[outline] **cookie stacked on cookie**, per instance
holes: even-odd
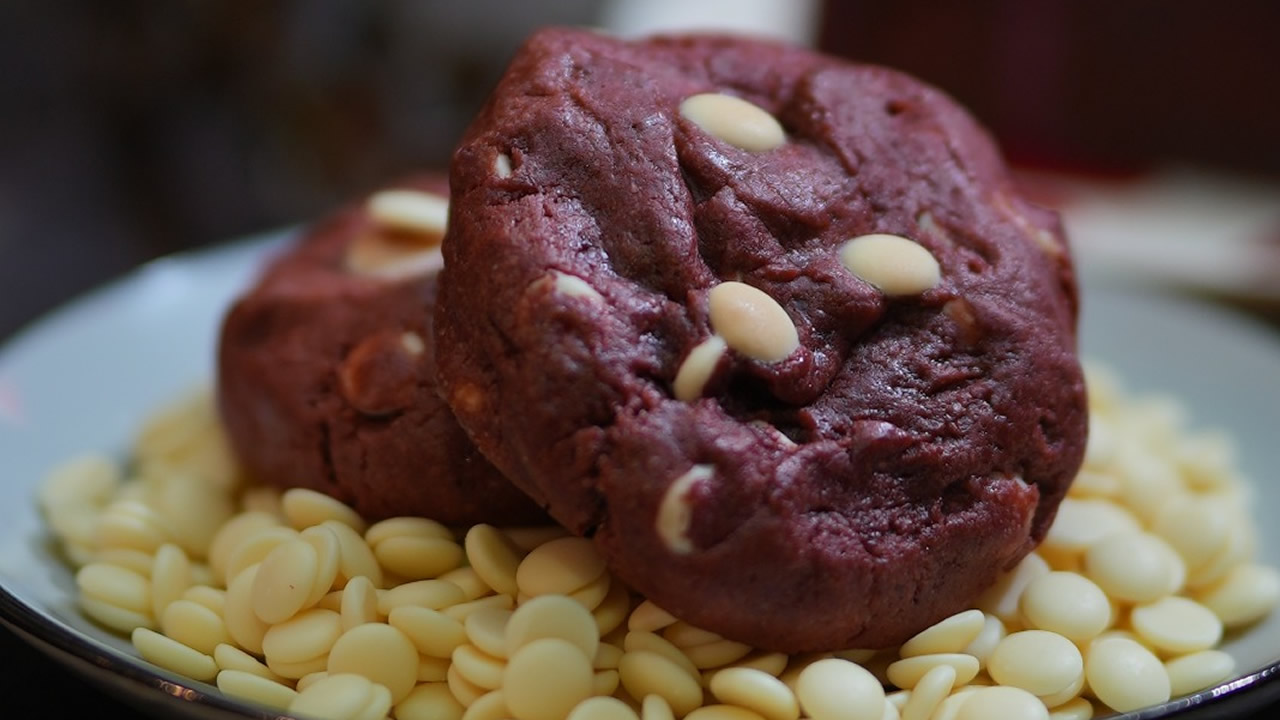
[[[515,489],[475,450],[436,391],[432,313],[441,263],[440,246],[447,219],[447,179],[438,173],[410,177],[349,205],[309,228],[278,256],[226,314],[219,337],[217,396],[223,424],[236,457],[253,479],[283,487],[305,487],[333,495],[372,520],[401,515],[421,515],[450,524],[543,522],[546,515],[526,496]]]
[[[223,335],[222,402],[238,451],[263,478],[327,491],[374,515],[417,513],[456,524],[526,522],[541,513],[594,542],[617,577],[679,618],[755,647],[790,652],[890,646],[963,607],[1041,541],[1082,458],[1086,427],[1085,393],[1076,348],[1077,293],[1069,249],[1057,216],[1020,198],[989,136],[949,97],[904,75],[765,41],[719,36],[660,37],[631,42],[581,30],[551,29],[528,39],[459,144],[450,169],[448,227],[435,256],[401,252],[431,213],[405,196],[385,198],[382,212],[348,215],[276,266],[229,317]]]

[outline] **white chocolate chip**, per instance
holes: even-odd
[[[79,609],[95,621],[110,629],[123,634],[132,633],[135,629],[144,628],[150,629],[156,626],[155,620],[148,614],[134,611],[82,594],[78,600]]]
[[[956,298],[945,303],[942,308],[943,314],[957,326],[959,340],[966,345],[976,344],[982,338],[982,329],[978,321],[972,305],[962,298]]]
[[[401,343],[405,350],[411,355],[417,356],[422,354],[425,350],[425,343],[422,337],[416,333],[412,332],[406,332],[401,337]]]
[[[673,385],[673,389],[676,399],[687,402],[699,398],[727,347],[726,341],[718,335],[713,335],[693,348],[686,357],[677,372]]]
[[[916,295],[934,287],[940,282],[941,274],[939,264],[930,251],[912,240],[901,236],[888,234],[871,234],[853,238],[842,245],[839,251],[841,263],[856,276],[890,296]]]
[[[83,596],[109,603],[116,607],[143,614],[151,612],[151,584],[148,578],[124,567],[103,562],[95,562],[82,567],[76,574],[76,582]]]
[[[749,645],[729,640],[720,640],[718,641],[682,648],[682,652],[686,654],[696,667],[702,670],[721,667],[737,661],[749,654],[752,649]]]
[[[637,720],[638,716],[635,710],[617,698],[604,696],[596,696],[587,699],[578,704],[567,716],[566,720]]]
[[[957,685],[965,685],[979,673],[979,662],[975,657],[960,653],[938,653],[915,656],[898,660],[889,664],[886,669],[886,677],[895,686],[905,689],[912,689],[931,670],[940,665],[949,665],[955,672],[953,678]]]
[[[728,668],[712,674],[708,686],[717,700],[750,710],[769,720],[796,720],[799,715],[798,702],[789,688],[778,679],[760,670],[749,668]]]
[[[996,687],[981,688],[970,694],[960,703],[955,716],[956,720],[990,720],[996,718],[1018,718],[1022,720],[1048,720],[1048,711],[1037,697],[1017,687]]]
[[[46,477],[39,490],[39,502],[46,512],[56,507],[71,504],[87,504],[95,508],[104,506],[114,495],[123,481],[123,470],[114,459],[97,455],[85,455],[64,462],[56,466]]]
[[[472,704],[488,691],[463,678],[456,665],[450,665],[446,672],[446,680],[451,693],[464,707]]]
[[[1027,586],[1035,579],[1050,572],[1050,567],[1038,553],[1030,553],[1013,569],[999,576],[995,583],[984,592],[975,602],[976,607],[1007,623],[1018,619],[1018,606],[1021,595]]]
[[[521,560],[516,571],[516,581],[519,592],[530,597],[556,593],[566,595],[589,585],[606,571],[605,562],[590,539],[578,537],[565,537],[552,540],[537,547]]]
[[[530,552],[540,546],[554,540],[570,536],[570,532],[558,525],[543,525],[537,526],[503,527],[502,532],[515,547],[526,553]]]
[[[477,415],[485,411],[487,404],[486,395],[480,387],[474,384],[464,382],[455,386],[450,396],[450,405],[454,410],[455,414],[470,415]]]
[[[577,646],[558,638],[541,638],[521,647],[511,658],[502,675],[501,686],[510,713],[518,720],[555,720],[566,717],[573,708],[591,695],[593,674],[590,661]]]
[[[263,653],[269,663],[298,663],[328,654],[344,630],[338,612],[319,608],[310,608],[282,623],[271,626],[263,637]]]
[[[917,215],[916,221],[919,228],[927,234],[931,234],[945,237],[946,233],[936,222],[931,212],[924,211]]]
[[[1133,530],[1114,533],[1091,545],[1084,555],[1085,574],[1096,583],[1110,597],[1130,603],[1150,603],[1180,588],[1180,578],[1186,578],[1182,558],[1157,535]]]
[[[601,601],[592,611],[600,636],[605,637],[624,624],[631,607],[630,592],[622,582],[610,582],[606,596]]]
[[[510,178],[513,174],[513,168],[510,156],[504,153],[500,153],[495,157],[494,164],[494,172],[497,177],[503,179]]]
[[[654,632],[675,623],[677,619],[667,611],[661,608],[651,601],[646,599],[636,606],[628,618],[628,630],[635,631]]]
[[[176,545],[170,543],[161,546],[155,554],[150,568],[152,613],[155,618],[161,618],[168,605],[181,598],[190,586],[194,584],[191,578],[191,563],[184,551]]]
[[[521,555],[508,538],[493,526],[481,524],[472,527],[467,533],[464,539],[464,548],[469,562],[484,583],[500,593],[513,596],[518,592],[517,577],[518,567],[522,559]]]
[[[647,696],[660,696],[667,708],[667,713],[661,713],[663,717],[683,717],[701,705],[703,698],[703,692],[696,677],[690,674],[675,661],[663,655],[645,650],[625,652],[619,663],[619,673],[622,686],[634,697],[646,697],[644,708],[651,708]],[[644,718],[650,717],[650,712],[644,712]]]
[[[971,609],[951,616],[920,632],[901,646],[899,653],[903,658],[936,653],[959,653],[975,640],[984,628],[985,617],[981,610]]]
[[[993,680],[1002,685],[1019,687],[1035,695],[1048,695],[1061,691],[1077,679],[1084,670],[1084,664],[1080,651],[1070,640],[1056,633],[1040,630],[1024,630],[1009,635],[997,645],[988,660],[987,669]]]
[[[593,300],[601,300],[602,296],[597,290],[584,280],[574,275],[553,270],[554,280],[554,289],[557,294],[569,297],[580,298],[587,298]]]
[[[1015,209],[1009,196],[1003,192],[996,192],[993,200],[994,204],[1003,214],[1017,225],[1021,231],[1034,241],[1041,251],[1047,255],[1056,258],[1061,256],[1064,251],[1057,239],[1052,233],[1031,223],[1026,217]]]
[[[269,625],[258,618],[252,607],[252,587],[261,564],[255,563],[235,575],[228,585],[223,616],[228,632],[238,647],[257,655],[263,654],[262,642]]]
[[[793,447],[797,445],[796,441],[784,433],[775,426],[764,420],[757,419],[749,421],[747,425],[764,431],[778,442],[787,447]]]
[[[216,683],[220,691],[229,695],[245,699],[280,710],[287,710],[293,700],[299,694],[296,690],[275,680],[243,671],[231,669],[223,669],[217,674]]]
[[[508,622],[503,626],[503,645],[500,652],[493,653],[503,657],[512,656],[521,648],[533,641],[547,637],[557,637],[570,643],[582,650],[585,656],[595,658],[599,647],[598,630],[593,617],[587,609],[569,597],[556,594],[535,597],[521,604],[514,613],[507,613]],[[467,620],[469,628],[475,615]]]
[[[938,665],[929,670],[912,689],[911,694],[901,712],[901,716],[910,720],[926,720],[932,717],[940,704],[951,692],[956,682],[956,670],[948,665]]]
[[[395,280],[427,274],[439,270],[444,263],[438,247],[445,233],[448,213],[448,200],[438,195],[410,190],[385,190],[372,195],[366,204],[366,209],[375,228],[359,236],[347,247],[345,265],[349,272]]]
[[[797,679],[795,694],[805,715],[816,720],[877,720],[884,715],[885,693],[879,680],[870,672],[858,664],[835,658],[817,660],[802,670]]]
[[[1181,656],[1164,663],[1170,682],[1171,696],[1176,697],[1192,693],[1209,687],[1227,679],[1235,669],[1235,659],[1225,652],[1214,650],[1207,650]]]
[[[1057,515],[1041,546],[1041,551],[1059,555],[1078,555],[1084,553],[1088,548],[1112,534],[1124,531],[1139,531],[1142,525],[1127,508],[1105,499],[1079,498],[1067,497],[1059,506]]]
[[[1167,701],[1171,695],[1171,682],[1163,664],[1151,651],[1138,642],[1121,637],[1100,639],[1090,644],[1085,665],[1087,683],[1095,696],[1109,707],[1119,712],[1126,712]]]
[[[359,576],[349,580],[340,593],[337,611],[340,629],[344,631],[366,623],[379,621],[378,592],[367,577]]]
[[[942,701],[929,717],[929,720],[956,720],[961,705],[973,694],[982,687],[970,685],[965,687],[956,689]]]
[[[1085,676],[1082,672],[1074,682],[1060,692],[1041,696],[1039,696],[1041,700],[1047,708],[1053,708],[1063,704],[1079,696],[1084,688],[1085,680]]]
[[[1219,551],[1228,545],[1232,517],[1221,502],[1211,499],[1187,495],[1177,497],[1163,505],[1155,515],[1153,521],[1153,531],[1173,547],[1183,559],[1188,570],[1197,570],[1207,565]]]
[[[702,93],[687,98],[680,104],[680,113],[707,133],[739,148],[752,152],[762,152],[782,146],[786,141],[785,132],[774,116],[758,106],[740,98],[720,93]]]
[[[1040,248],[1047,254],[1054,257],[1062,256],[1063,252],[1062,248],[1053,234],[1044,229],[1038,228],[1032,233],[1032,237]]]
[[[449,659],[453,661],[453,666],[464,679],[485,691],[494,691],[502,686],[502,672],[506,663],[502,657],[495,657],[470,643],[465,643],[455,649]]]
[[[465,709],[454,696],[447,683],[436,681],[420,682],[408,696],[394,707],[396,720],[416,720],[460,718]]]
[[[994,615],[984,613],[983,625],[978,635],[960,651],[978,658],[980,669],[985,669],[987,661],[994,649],[1007,635],[1007,630],[1000,618]]]
[[[296,487],[286,490],[281,497],[281,506],[286,520],[298,531],[318,525],[330,520],[339,522],[352,528],[358,533],[364,533],[367,524],[360,515],[347,505],[328,495],[308,488]]]
[[[254,613],[264,622],[271,624],[281,623],[293,616],[302,609],[311,593],[314,578],[318,570],[318,560],[316,550],[308,543],[299,539],[281,543],[271,550],[262,561],[262,570],[257,576],[251,590],[251,600]]]
[[[699,645],[718,642],[724,639],[721,635],[695,626],[683,621],[678,621],[663,630],[662,636],[676,646],[684,650]]]
[[[751,710],[745,708],[727,704],[708,704],[698,708],[686,715],[684,720],[766,720],[763,716]]]
[[[448,215],[448,199],[435,194],[411,190],[395,189],[377,192],[367,200],[367,211],[374,222],[384,228],[423,236],[429,244],[437,244],[445,231]]]
[[[711,289],[708,300],[710,319],[713,330],[724,339],[729,347],[754,359],[768,363],[778,362],[791,355],[799,345],[798,333],[790,317],[777,301],[759,289],[741,282],[727,281]]]
[[[332,676],[343,673],[358,673],[391,690],[392,703],[402,700],[412,690],[416,682],[418,659],[417,649],[404,633],[389,625],[380,623],[364,623],[348,630],[339,637],[328,654],[326,669]]]
[[[663,656],[686,672],[691,677],[696,678],[698,674],[698,669],[683,651],[670,640],[653,632],[641,631],[630,631],[624,636],[623,646],[626,653],[647,652]]]
[[[1084,641],[1096,636],[1106,629],[1111,619],[1111,606],[1108,598],[1101,588],[1088,578],[1073,572],[1054,571],[1033,580],[1027,585],[1020,599],[1020,611],[1030,627],[1057,633],[1075,641]]]
[[[465,602],[465,596],[461,589],[449,582],[436,579],[429,579],[403,583],[377,594],[377,610],[379,615],[389,615],[394,608],[406,605],[414,605],[437,609],[447,608]]]
[[[1225,627],[1232,628],[1243,626],[1259,620],[1273,609],[1280,600],[1280,573],[1273,567],[1244,562],[1231,570],[1224,579],[1203,593],[1198,600],[1220,618]]]
[[[1169,654],[1184,654],[1213,648],[1221,639],[1223,631],[1222,621],[1207,608],[1192,600],[1183,597],[1169,596],[1152,603],[1135,607],[1131,612],[1130,621],[1134,629],[1146,645]]]
[[[207,682],[213,681],[219,671],[213,658],[166,636],[143,627],[132,630],[131,639],[134,646],[142,657],[148,661],[173,672]]]
[[[368,233],[357,238],[348,248],[345,260],[346,269],[353,274],[377,277],[389,280],[397,280],[426,275],[439,270],[443,265],[443,258],[438,246],[425,246],[386,238],[377,233]]]
[[[216,612],[193,601],[180,599],[170,603],[160,618],[160,630],[169,637],[202,653],[212,656],[219,645],[232,642],[227,632],[223,618]]]
[[[290,704],[289,711],[294,713],[327,717],[356,717],[365,715],[368,707],[374,700],[374,683],[369,679],[356,673],[331,673],[307,685]]]
[[[933,232],[936,228],[936,224],[931,213],[928,211],[923,211],[917,215],[916,222],[919,227],[926,232]]]
[[[678,554],[688,554],[695,548],[687,534],[692,520],[692,511],[687,497],[689,492],[696,483],[710,479],[714,471],[714,467],[710,465],[695,465],[686,472],[674,480],[668,488],[659,507],[655,524],[658,535],[672,552]]]

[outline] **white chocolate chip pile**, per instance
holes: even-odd
[[[369,525],[348,507],[318,492],[246,486],[232,462],[208,398],[201,395],[162,411],[142,430],[127,467],[103,456],[75,459],[52,471],[40,491],[40,507],[76,572],[80,609],[98,624],[129,637],[142,659],[254,703],[319,718],[474,720],[880,720],[1079,719],[1152,705],[1220,683],[1237,671],[1231,656],[1217,649],[1226,631],[1245,627],[1268,614],[1280,599],[1280,573],[1253,560],[1257,542],[1249,512],[1249,489],[1235,469],[1229,443],[1220,435],[1187,430],[1180,405],[1168,399],[1130,397],[1103,371],[1088,371],[1092,431],[1083,468],[1044,544],[965,611],[939,622],[897,648],[789,656],[755,649],[682,622],[612,579],[590,541],[569,536],[559,528],[449,528],[430,520],[400,516]],[[678,541],[688,523],[675,502],[657,521]]]

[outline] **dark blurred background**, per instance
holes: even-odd
[[[0,4],[0,311],[0,338],[59,300],[156,256],[306,219],[404,170],[447,163],[450,146],[534,18],[529,12],[503,12],[499,2],[359,2],[320,0],[285,2],[7,0]],[[591,0],[559,0],[536,13],[545,23],[581,22],[594,11]]]
[[[910,2],[831,2],[819,37],[822,45],[902,69],[931,81],[958,97],[994,130],[1008,156],[1018,163],[1070,170],[1131,172],[1174,161],[1214,168],[1280,174],[1280,41],[1280,3],[1265,1],[1190,2],[1175,0],[1057,0],[950,2],[919,0]]]
[[[265,2],[6,0],[0,8],[0,339],[70,296],[156,256],[312,218],[342,200],[408,169],[446,164],[454,141],[524,35],[540,23],[603,25],[635,33],[675,21],[716,17],[917,74],[955,94],[994,130],[1011,158],[1025,167],[1126,175],[1169,161],[1271,180],[1280,172],[1280,4],[1271,0],[1053,0],[757,2],[574,0],[535,3],[435,0]]]
[[[490,0],[316,0],[284,2],[5,0],[0,3],[0,342],[50,308],[151,258],[307,220],[407,170],[446,165],[453,143],[525,34],[541,24],[594,25],[629,32],[708,22],[764,31],[862,60],[886,63],[921,76],[954,94],[992,129],[1036,196],[1067,209],[1082,256],[1135,240],[1135,252],[1107,255],[1126,273],[1140,274],[1179,248],[1193,250],[1179,270],[1184,281],[1209,264],[1195,258],[1239,255],[1207,288],[1275,318],[1280,298],[1280,5],[1276,0],[847,0],[557,0],[537,3]],[[5,632],[0,632],[6,706],[0,715],[62,717],[128,712],[73,678]],[[32,690],[56,682],[57,702]]]

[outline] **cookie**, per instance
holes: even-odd
[[[435,325],[443,394],[478,447],[512,480],[572,531],[592,537],[617,577],[683,620],[757,647],[790,652],[890,646],[963,607],[1041,541],[1082,458],[1086,429],[1085,393],[1076,348],[1077,293],[1069,247],[1057,216],[1020,198],[990,137],[948,96],[905,75],[763,41],[707,36],[661,37],[629,42],[585,31],[549,29],[528,39],[471,126],[451,164],[452,215]]]
[[[419,515],[451,524],[545,522],[539,507],[505,480],[471,444],[436,391],[431,317],[440,262],[439,244],[447,215],[447,182],[440,174],[414,177],[338,211],[306,231],[266,267],[255,285],[238,298],[223,320],[219,338],[216,397],[232,449],[252,479],[282,487],[306,487],[333,495],[371,520],[400,515]]]

